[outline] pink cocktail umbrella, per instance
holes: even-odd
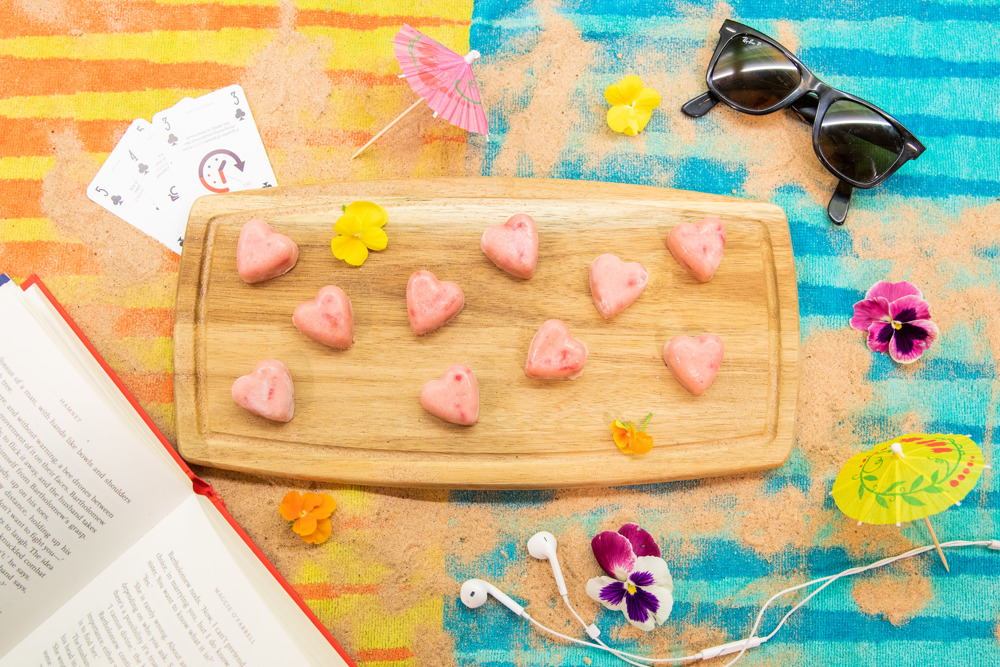
[[[393,40],[394,52],[402,68],[401,78],[406,78],[412,88],[421,98],[385,127],[355,153],[351,159],[357,156],[423,101],[434,111],[434,117],[439,115],[449,122],[468,131],[488,135],[488,125],[471,65],[481,54],[473,49],[464,57],[444,46],[408,25],[404,24]]]

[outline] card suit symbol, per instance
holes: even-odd
[[[242,121],[246,114],[242,109],[238,108],[235,113],[235,118]]]
[[[273,187],[271,186],[273,185],[268,182],[264,182],[263,186],[262,187],[266,188]]]
[[[179,237],[178,240],[178,245],[182,247],[183,245],[183,237]]]
[[[111,199],[111,200],[115,206],[120,205],[122,202],[122,197],[119,195],[113,195]]]
[[[149,170],[148,166],[142,163],[139,163],[138,168],[139,173],[142,174],[146,174]]]
[[[168,136],[167,140],[168,144],[172,146],[176,144],[178,142],[178,138],[172,133]]]
[[[169,191],[168,193],[171,200],[172,201],[176,201],[179,199],[179,195],[176,191],[176,186],[172,186]]]

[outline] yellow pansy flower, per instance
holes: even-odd
[[[661,97],[655,90],[643,86],[641,78],[631,74],[618,82],[607,87],[605,91],[606,100],[612,105],[607,114],[607,123],[613,131],[631,136],[635,136],[644,129],[651,117],[651,112],[661,103]]]
[[[356,201],[344,207],[342,215],[335,224],[335,230],[338,235],[331,240],[331,248],[335,258],[343,260],[353,266],[361,266],[367,258],[369,250],[382,251],[387,245],[387,236],[382,228],[388,220],[388,213],[380,206],[368,201]]]

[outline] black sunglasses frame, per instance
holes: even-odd
[[[745,25],[727,19],[720,29],[720,39],[707,69],[706,80],[709,92],[691,100],[681,108],[685,114],[694,117],[703,116],[720,101],[740,112],[755,115],[765,115],[790,107],[804,120],[813,124],[812,141],[814,152],[826,169],[839,178],[840,182],[828,206],[828,215],[838,226],[845,221],[853,188],[869,189],[883,182],[909,160],[914,159],[924,152],[925,146],[897,120],[869,102],[823,83],[795,56],[774,39]],[[825,115],[833,103],[841,100],[846,100],[864,106],[889,122],[903,140],[903,149],[890,168],[873,181],[861,182],[847,177],[834,168],[822,153],[819,145],[820,131]],[[734,39],[748,37],[765,42],[778,50],[798,69],[801,79],[797,87],[785,98],[771,107],[760,110],[747,108],[725,98],[713,84],[712,75],[721,55]],[[817,96],[814,110],[807,97],[810,93]]]

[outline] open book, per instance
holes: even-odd
[[[227,512],[210,487],[194,476],[46,289],[32,276],[22,288],[0,275],[0,667],[32,665],[354,665],[349,658]]]

